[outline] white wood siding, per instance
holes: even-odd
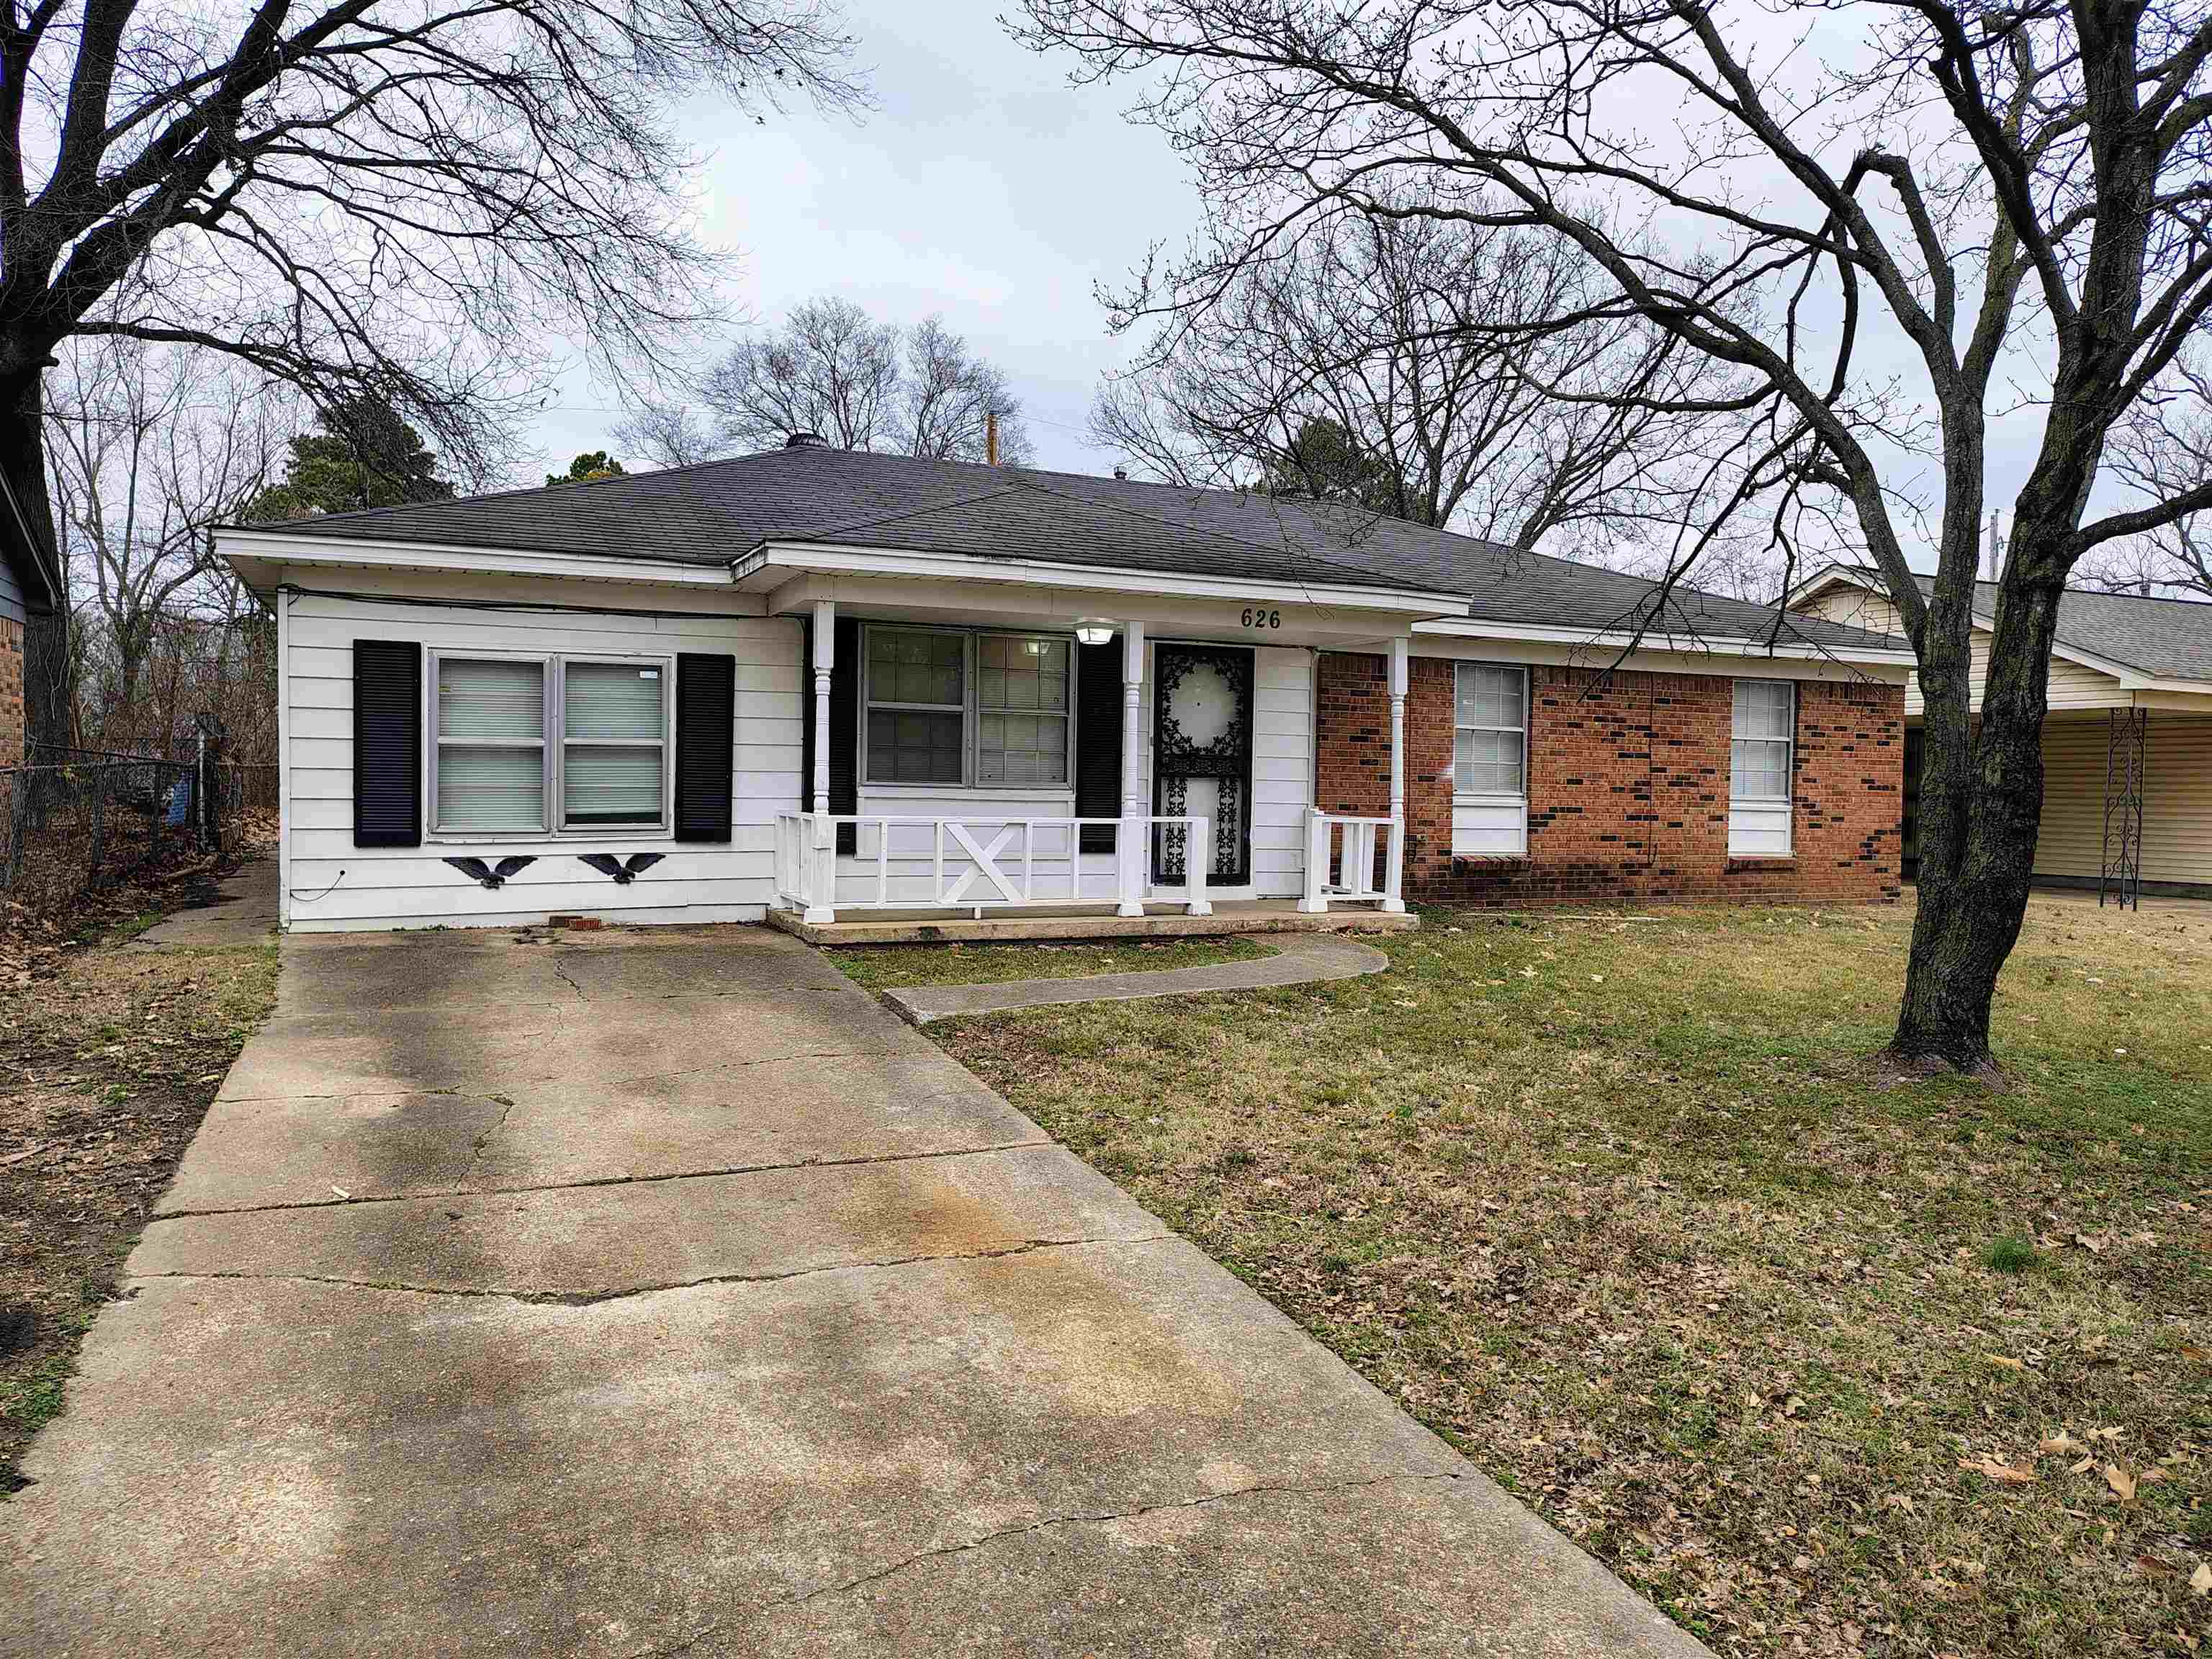
[[[2054,654],[2050,667],[2048,704],[2053,710],[2128,707],[2132,698],[2115,678]],[[1869,630],[1902,635],[1902,625],[1895,607],[1887,597],[1853,587],[1833,587],[1796,607],[1802,612]],[[1992,636],[1989,630],[1976,626],[1972,634],[1972,710],[1980,711]],[[1908,719],[1919,716],[1924,710],[1917,672],[1906,682],[1905,711]]]
[[[772,898],[774,815],[797,807],[802,769],[800,629],[793,619],[734,617],[709,611],[678,616],[462,609],[301,593],[290,598],[284,624],[285,909],[289,926],[301,930],[502,924],[571,912],[650,922],[759,919]],[[678,843],[663,834],[579,833],[541,837],[427,838],[420,848],[364,848],[353,845],[352,643],[357,638],[417,641],[430,649],[665,655],[695,650],[736,656],[732,841],[728,846]],[[491,890],[441,861],[450,855],[500,859],[522,854],[538,861]],[[624,886],[579,863],[580,853],[661,852],[663,861]],[[643,610],[654,601],[631,590],[621,602]]]
[[[2212,884],[2212,717],[2153,711],[2147,714],[2142,872],[2144,881]],[[2047,720],[2042,739],[2046,781],[2035,865],[2036,875],[2096,879],[2102,866],[2108,723],[2103,716]]]

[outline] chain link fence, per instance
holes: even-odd
[[[275,769],[222,763],[218,746],[203,743],[190,758],[174,760],[33,744],[22,765],[0,769],[0,891],[36,909],[51,909],[84,894],[194,858],[222,855],[240,815],[252,800],[264,796],[274,806]]]

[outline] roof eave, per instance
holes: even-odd
[[[1911,650],[1824,644],[1802,640],[1769,641],[1745,637],[1602,628],[1572,628],[1490,621],[1474,617],[1417,623],[1415,632],[1450,637],[1492,639],[1743,658],[1771,657],[1911,668],[1917,661]]]
[[[1140,568],[792,539],[766,540],[732,562],[731,574],[738,587],[750,591],[780,586],[789,574],[872,575],[1020,584],[1037,586],[1324,605],[1376,611],[1420,618],[1463,612],[1468,601],[1465,593],[1348,583],[1214,576],[1197,572],[1165,572]]]

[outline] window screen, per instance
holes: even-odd
[[[866,630],[866,776],[870,782],[961,784],[965,781],[966,636],[961,634],[872,627]]]
[[[1791,744],[1794,733],[1794,684],[1786,681],[1739,680],[1735,683],[1731,750],[1731,799],[1739,801],[1783,801],[1791,798]]]
[[[441,657],[437,674],[436,827],[446,830],[501,831],[544,829],[545,723],[544,665],[540,663]]]
[[[1455,672],[1454,784],[1456,793],[1523,794],[1526,721],[1525,677],[1522,669],[1461,663]]]
[[[985,784],[1066,784],[1068,780],[1069,645],[1065,640],[986,635],[978,638],[978,709],[977,781]]]
[[[665,671],[659,665],[568,661],[562,669],[562,811],[565,823],[658,824],[662,817],[665,758]]]

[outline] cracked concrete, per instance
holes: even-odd
[[[24,1460],[33,1484],[0,1508],[0,1653],[786,1655],[838,1653],[1690,1655],[1703,1651],[1256,1297],[792,939],[735,927],[548,939],[544,934],[288,940],[277,1015],[251,1042],[128,1265],[130,1294],[95,1322],[66,1407]]]

